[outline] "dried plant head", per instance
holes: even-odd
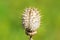
[[[31,32],[38,30],[36,29],[39,28],[40,24],[40,16],[41,18],[40,13],[36,8],[27,8],[24,10],[23,17],[23,25],[26,31]]]

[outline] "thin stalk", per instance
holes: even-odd
[[[33,40],[31,35],[29,40]]]

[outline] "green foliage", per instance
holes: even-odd
[[[39,12],[41,10],[42,19],[41,20],[41,25],[39,29],[37,30],[38,32],[34,37],[33,35],[33,39],[36,40],[60,40],[60,0],[0,0],[0,40],[28,40],[29,38],[30,37],[26,36],[22,25],[22,15],[25,8],[30,7],[34,7],[38,8]]]

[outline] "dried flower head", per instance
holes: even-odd
[[[35,8],[26,8],[23,15],[23,24],[26,31],[31,32],[37,30],[38,26],[39,28],[40,22],[40,16],[39,11]]]

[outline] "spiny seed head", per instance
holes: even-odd
[[[39,10],[38,12],[36,8],[26,8],[23,15],[23,23],[25,30],[30,31],[34,31],[39,27],[40,23],[40,19]]]

